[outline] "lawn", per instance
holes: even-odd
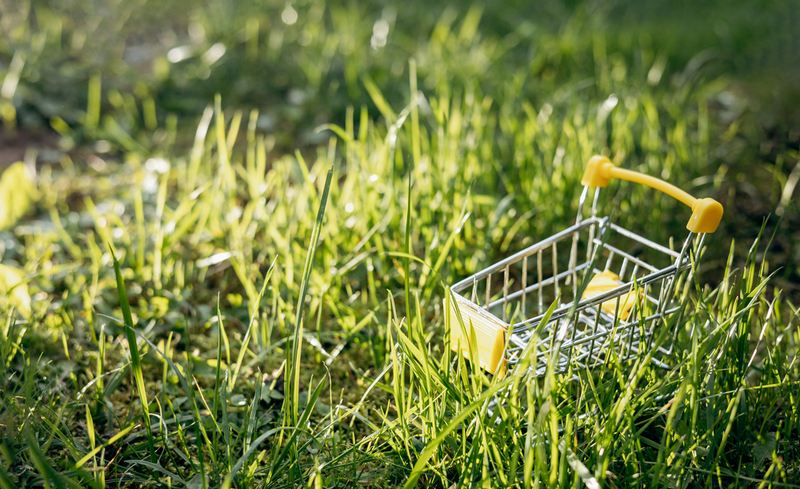
[[[624,2],[358,3],[332,0],[248,1],[113,0],[46,2],[0,0],[0,171],[0,487],[492,487],[800,487],[800,331],[800,217],[794,203],[800,178],[800,61],[799,8],[793,4]],[[692,278],[679,282],[672,301],[681,311],[659,330],[653,347],[675,345],[665,369],[644,353],[628,360],[611,353],[602,367],[536,376],[523,365],[505,376],[487,374],[449,348],[450,285],[574,223],[585,164],[595,154],[608,155],[617,165],[665,179],[698,197],[714,197],[726,207],[721,226],[693,256]],[[680,248],[690,211],[675,200],[639,185],[613,182],[603,194],[600,212],[666,247]]]

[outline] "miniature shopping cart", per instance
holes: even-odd
[[[453,300],[445,303],[450,318],[451,348],[478,362],[482,368],[493,374],[504,372],[526,357],[528,366],[541,376],[552,362],[555,374],[602,365],[613,355],[623,361],[651,351],[651,360],[658,365],[666,366],[664,359],[672,353],[669,340],[651,350],[654,331],[679,309],[672,297],[676,285],[691,269],[690,255],[701,248],[705,235],[716,230],[723,213],[722,205],[710,198],[698,199],[663,181],[637,172],[617,168],[607,157],[595,156],[589,160],[581,182],[584,186],[575,224],[451,286]],[[612,223],[609,218],[596,215],[600,188],[606,187],[611,177],[637,183],[657,189],[677,199],[693,209],[687,228],[689,233],[680,250],[673,250]],[[591,187],[595,189],[590,218],[583,218],[583,209]],[[674,321],[673,342],[679,325]]]

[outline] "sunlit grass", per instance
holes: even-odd
[[[443,14],[400,66],[402,81],[388,82],[369,67],[370,57],[355,51],[339,60],[339,47],[375,36],[375,19],[361,20],[355,8],[313,2],[297,5],[300,21],[278,24],[284,3],[268,28],[241,16],[228,25],[210,9],[200,21],[210,36],[240,22],[244,36],[222,56],[293,61],[321,93],[339,66],[351,103],[315,132],[319,144],[297,145],[290,130],[260,127],[259,111],[228,109],[225,96],[205,99],[199,120],[169,118],[146,90],[117,93],[91,78],[83,119],[72,126],[55,124],[71,142],[104,140],[112,152],[39,169],[36,210],[3,234],[3,262],[25,276],[30,314],[4,304],[1,332],[0,487],[30,486],[317,487],[351,486],[462,487],[481,485],[528,487],[784,486],[799,481],[797,309],[771,281],[767,235],[747,243],[732,243],[723,230],[709,237],[692,279],[677,289],[679,332],[670,370],[657,367],[646,357],[624,363],[612,356],[603,368],[535,379],[521,367],[505,378],[487,376],[448,349],[448,285],[574,221],[584,162],[593,154],[605,153],[620,165],[664,178],[699,195],[720,197],[724,173],[714,152],[735,136],[736,126],[721,124],[714,111],[725,80],[693,72],[675,82],[657,79],[653,68],[666,69],[650,46],[635,43],[624,55],[605,51],[605,34],[586,35],[578,16],[559,34],[539,33],[525,22],[505,37],[480,31],[481,9]],[[602,205],[617,221],[663,244],[683,237],[688,210],[646,189],[615,183]],[[304,51],[296,46],[304,27],[312,38]],[[318,7],[331,24],[307,21]],[[489,401],[501,392],[507,401],[491,411]],[[520,64],[519,46],[536,52]],[[309,110],[330,114],[317,99]]]

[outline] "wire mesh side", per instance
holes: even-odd
[[[688,250],[695,237],[690,233],[681,250],[673,250],[649,240],[638,234],[611,223],[607,217],[596,217],[597,191],[590,216],[584,220],[580,211],[575,224],[455,284],[451,290],[486,316],[504,326],[509,334],[505,357],[509,364],[514,365],[532,340],[537,344],[528,350],[537,356],[536,371],[543,370],[551,359],[556,362],[557,371],[563,371],[570,363],[575,368],[590,368],[604,363],[611,354],[623,360],[635,357],[650,348],[654,330],[674,311],[667,309],[677,276],[689,267]],[[582,279],[590,280],[605,273],[606,282],[612,284],[593,296],[577,297]],[[542,325],[545,309],[555,302],[555,308],[547,323]],[[569,312],[577,300],[576,314],[570,325],[566,323]],[[581,210],[588,194],[586,187],[581,197]],[[658,353],[669,354],[670,349],[660,348]],[[555,347],[560,351],[552,356]]]

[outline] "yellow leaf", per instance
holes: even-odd
[[[153,297],[150,301],[153,307],[153,313],[155,317],[159,318],[163,316],[168,312],[169,308],[169,300],[164,297]]]
[[[33,202],[38,199],[38,192],[28,169],[23,163],[19,162],[13,164],[6,169],[0,177],[0,230],[7,228],[15,224],[30,208]]]
[[[22,274],[17,270],[11,267],[0,264],[0,308],[6,308],[12,306],[16,308],[26,317],[30,315],[31,309],[31,302],[27,285],[23,280]]]
[[[207,360],[207,364],[212,368],[216,369],[217,367],[217,359],[213,358]],[[223,361],[219,362],[221,370],[225,370],[229,368],[228,367],[227,364]]]

